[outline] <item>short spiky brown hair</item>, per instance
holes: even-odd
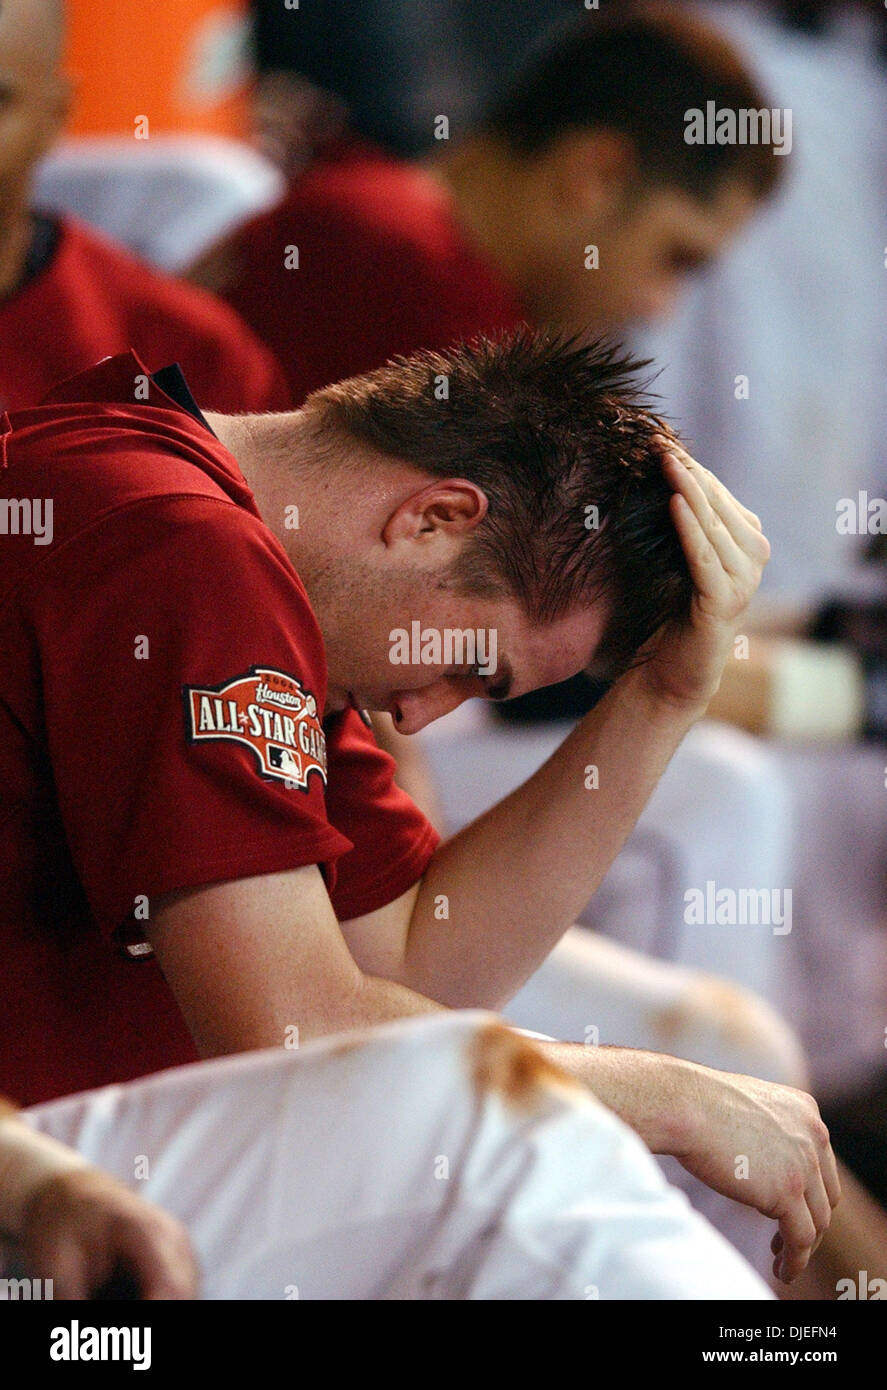
[[[488,512],[467,543],[454,576],[464,593],[513,596],[533,623],[544,624],[603,595],[612,603],[611,613],[594,665],[612,677],[626,668],[649,637],[666,621],[686,617],[693,589],[688,567],[669,513],[670,492],[652,436],[669,428],[647,410],[637,375],[650,363],[637,361],[604,340],[589,344],[523,328],[495,338],[481,337],[443,352],[420,352],[314,393],[306,403],[324,435],[360,442],[433,476],[463,478],[473,482],[487,495]]]

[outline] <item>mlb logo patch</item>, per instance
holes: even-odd
[[[215,687],[183,687],[186,735],[190,744],[211,740],[224,740],[239,743],[251,749],[256,758],[260,775],[268,779],[277,779],[307,791],[309,775],[315,771],[325,785],[327,780],[326,742],[314,695],[296,678],[272,668],[251,667],[248,672]]]

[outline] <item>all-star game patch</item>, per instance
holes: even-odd
[[[247,746],[257,757],[259,774],[307,790],[310,772],[317,772],[325,785],[327,780],[326,742],[314,695],[295,678],[275,669],[252,667],[248,672],[216,687],[183,687],[186,737],[191,744],[207,740],[227,740]]]

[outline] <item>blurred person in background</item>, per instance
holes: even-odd
[[[763,97],[731,48],[712,28],[658,7],[613,21],[587,18],[552,41],[476,128],[461,138],[439,140],[435,156],[417,164],[394,159],[379,147],[351,137],[295,180],[283,203],[245,224],[203,257],[191,276],[222,293],[277,352],[297,400],[335,379],[374,367],[392,355],[514,326],[526,318],[564,331],[596,334],[670,308],[688,274],[718,254],[779,180],[780,164],[769,147],[742,145],[689,146],[683,139],[685,109],[713,91],[721,104],[763,105]]]
[[[59,381],[106,357],[135,346],[149,367],[179,360],[202,401],[230,411],[285,409],[289,403],[288,388],[273,357],[234,312],[208,294],[160,274],[79,221],[47,214],[32,205],[32,182],[36,164],[54,142],[64,122],[72,96],[71,85],[62,72],[63,7],[59,0],[7,0],[0,10],[0,77],[3,83],[0,110],[0,407],[13,410],[36,404]]]
[[[444,167],[451,161],[430,155],[440,145],[434,112],[446,111],[455,130],[481,124],[484,108],[501,104],[533,47],[541,50],[558,18],[574,13],[571,5],[558,0],[532,4],[524,0],[486,6],[480,24],[475,10],[458,0],[438,0],[418,13],[397,10],[383,18],[373,3],[341,25],[335,6],[321,4],[310,14],[295,16],[261,0],[253,0],[256,56],[260,72],[260,128],[268,134],[268,148],[291,172],[319,158],[334,159],[349,151],[348,130],[398,156],[423,156]],[[782,610],[776,623],[762,624],[744,663],[731,665],[711,713],[754,732],[830,738],[879,733],[886,725],[880,601],[860,617],[870,637],[860,645],[846,642],[828,652],[804,639],[839,635],[826,611],[821,620]],[[755,24],[772,18],[772,35],[787,57],[773,72],[774,81],[799,70],[798,34],[826,39],[840,13],[864,17],[870,26],[869,50],[887,53],[887,15],[877,0],[846,4],[825,0],[787,0],[771,4],[711,4],[693,11],[710,20],[743,16],[747,23],[733,27],[739,50],[755,51]],[[511,703],[502,715],[519,721],[579,715],[601,692],[599,684],[585,675],[561,688]],[[810,556],[794,556],[786,545],[776,571],[803,573]],[[381,338],[396,333],[395,311],[389,305],[378,330]],[[607,17],[624,15],[633,7],[625,0],[614,0],[606,6]],[[692,381],[698,385],[705,360],[698,335]],[[604,328],[622,326],[623,319],[609,315],[599,321]],[[327,39],[332,28],[338,36],[332,53]],[[621,84],[628,103],[633,98],[629,85]],[[877,576],[871,576],[869,587],[878,590]],[[771,640],[780,632],[792,642]]]
[[[887,283],[882,216],[887,195],[887,12],[881,3],[738,4],[725,1],[704,8],[756,65],[769,89],[794,113],[796,144],[786,188],[744,239],[696,285],[669,324],[646,337],[642,346],[664,364],[657,386],[664,408],[734,487],[747,488],[768,524],[774,556],[751,617],[746,651],[730,662],[710,711],[764,736],[793,788],[794,839],[790,880],[794,885],[796,928],[791,937],[790,1016],[802,1034],[837,1149],[882,1201],[887,1201],[887,1072],[883,1030],[887,997],[887,833],[884,814],[884,771],[887,730],[887,416],[884,387],[887,364]]]
[[[296,16],[262,0],[254,0],[255,46],[259,71],[259,124],[268,151],[291,173],[317,158],[333,160],[348,152],[348,130],[398,156],[421,156],[444,167],[453,160],[435,160],[435,111],[446,111],[453,130],[483,124],[484,109],[506,101],[507,85],[519,83],[521,63],[547,43],[558,18],[574,12],[563,0],[534,4],[521,0],[485,7],[482,24],[471,6],[456,0],[438,0],[418,13],[398,10],[384,17],[373,3],[341,25],[335,6],[321,4],[310,14]],[[754,732],[832,738],[877,733],[887,727],[884,667],[877,642],[856,650],[846,642],[827,650],[805,639],[824,635],[823,628],[782,612],[775,631],[756,633],[746,660],[730,665],[711,715]],[[787,0],[773,5],[709,4],[707,18],[768,11],[780,25],[780,43],[790,45],[792,33],[826,34],[837,10],[867,11],[877,24],[875,38],[887,50],[884,8],[872,0],[847,6],[824,0]],[[581,715],[604,689],[589,673],[559,687],[515,701],[498,713],[507,720],[522,723]],[[389,305],[378,315],[381,358],[398,350],[396,310]],[[432,323],[433,311],[423,306],[432,343],[442,341],[442,323]],[[605,7],[608,18],[629,13],[629,0],[614,0]],[[374,364],[366,358],[330,371],[330,378]],[[598,318],[600,328],[622,327],[627,319],[611,313]],[[410,775],[420,785],[414,755],[403,751]],[[353,324],[349,333],[329,335],[350,348],[356,334]],[[301,371],[310,371],[310,349],[303,347]],[[621,95],[630,104],[632,87],[621,82]],[[364,244],[368,273],[377,261]],[[246,314],[256,287],[243,292]],[[332,28],[338,36],[333,53],[327,41]],[[592,302],[590,324],[601,306]],[[366,189],[352,189],[357,202]],[[784,567],[791,549],[782,548]]]

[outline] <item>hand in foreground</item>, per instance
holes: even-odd
[[[53,1296],[58,1299],[84,1299],[92,1297],[105,1285],[126,1275],[137,1287],[141,1298],[152,1300],[179,1300],[197,1297],[198,1270],[186,1231],[175,1218],[127,1190],[123,1185],[97,1169],[83,1168],[58,1175],[41,1184],[30,1199],[24,1214],[21,1248],[30,1276],[53,1279]]]
[[[690,1106],[696,1117],[689,1145],[674,1153],[685,1168],[714,1190],[753,1207],[778,1222],[778,1233],[773,1237],[774,1274],[787,1284],[804,1270],[828,1227],[841,1193],[836,1162],[816,1101],[800,1090],[743,1076],[688,1064],[692,1069]]]
[[[659,434],[653,441],[661,448],[664,474],[673,490],[670,508],[695,588],[688,622],[666,626],[651,641],[648,650],[654,654],[641,670],[654,696],[673,703],[703,709],[716,692],[738,628],[759,583],[771,551],[757,516],[739,503],[717,478],[693,459],[673,438]]]

